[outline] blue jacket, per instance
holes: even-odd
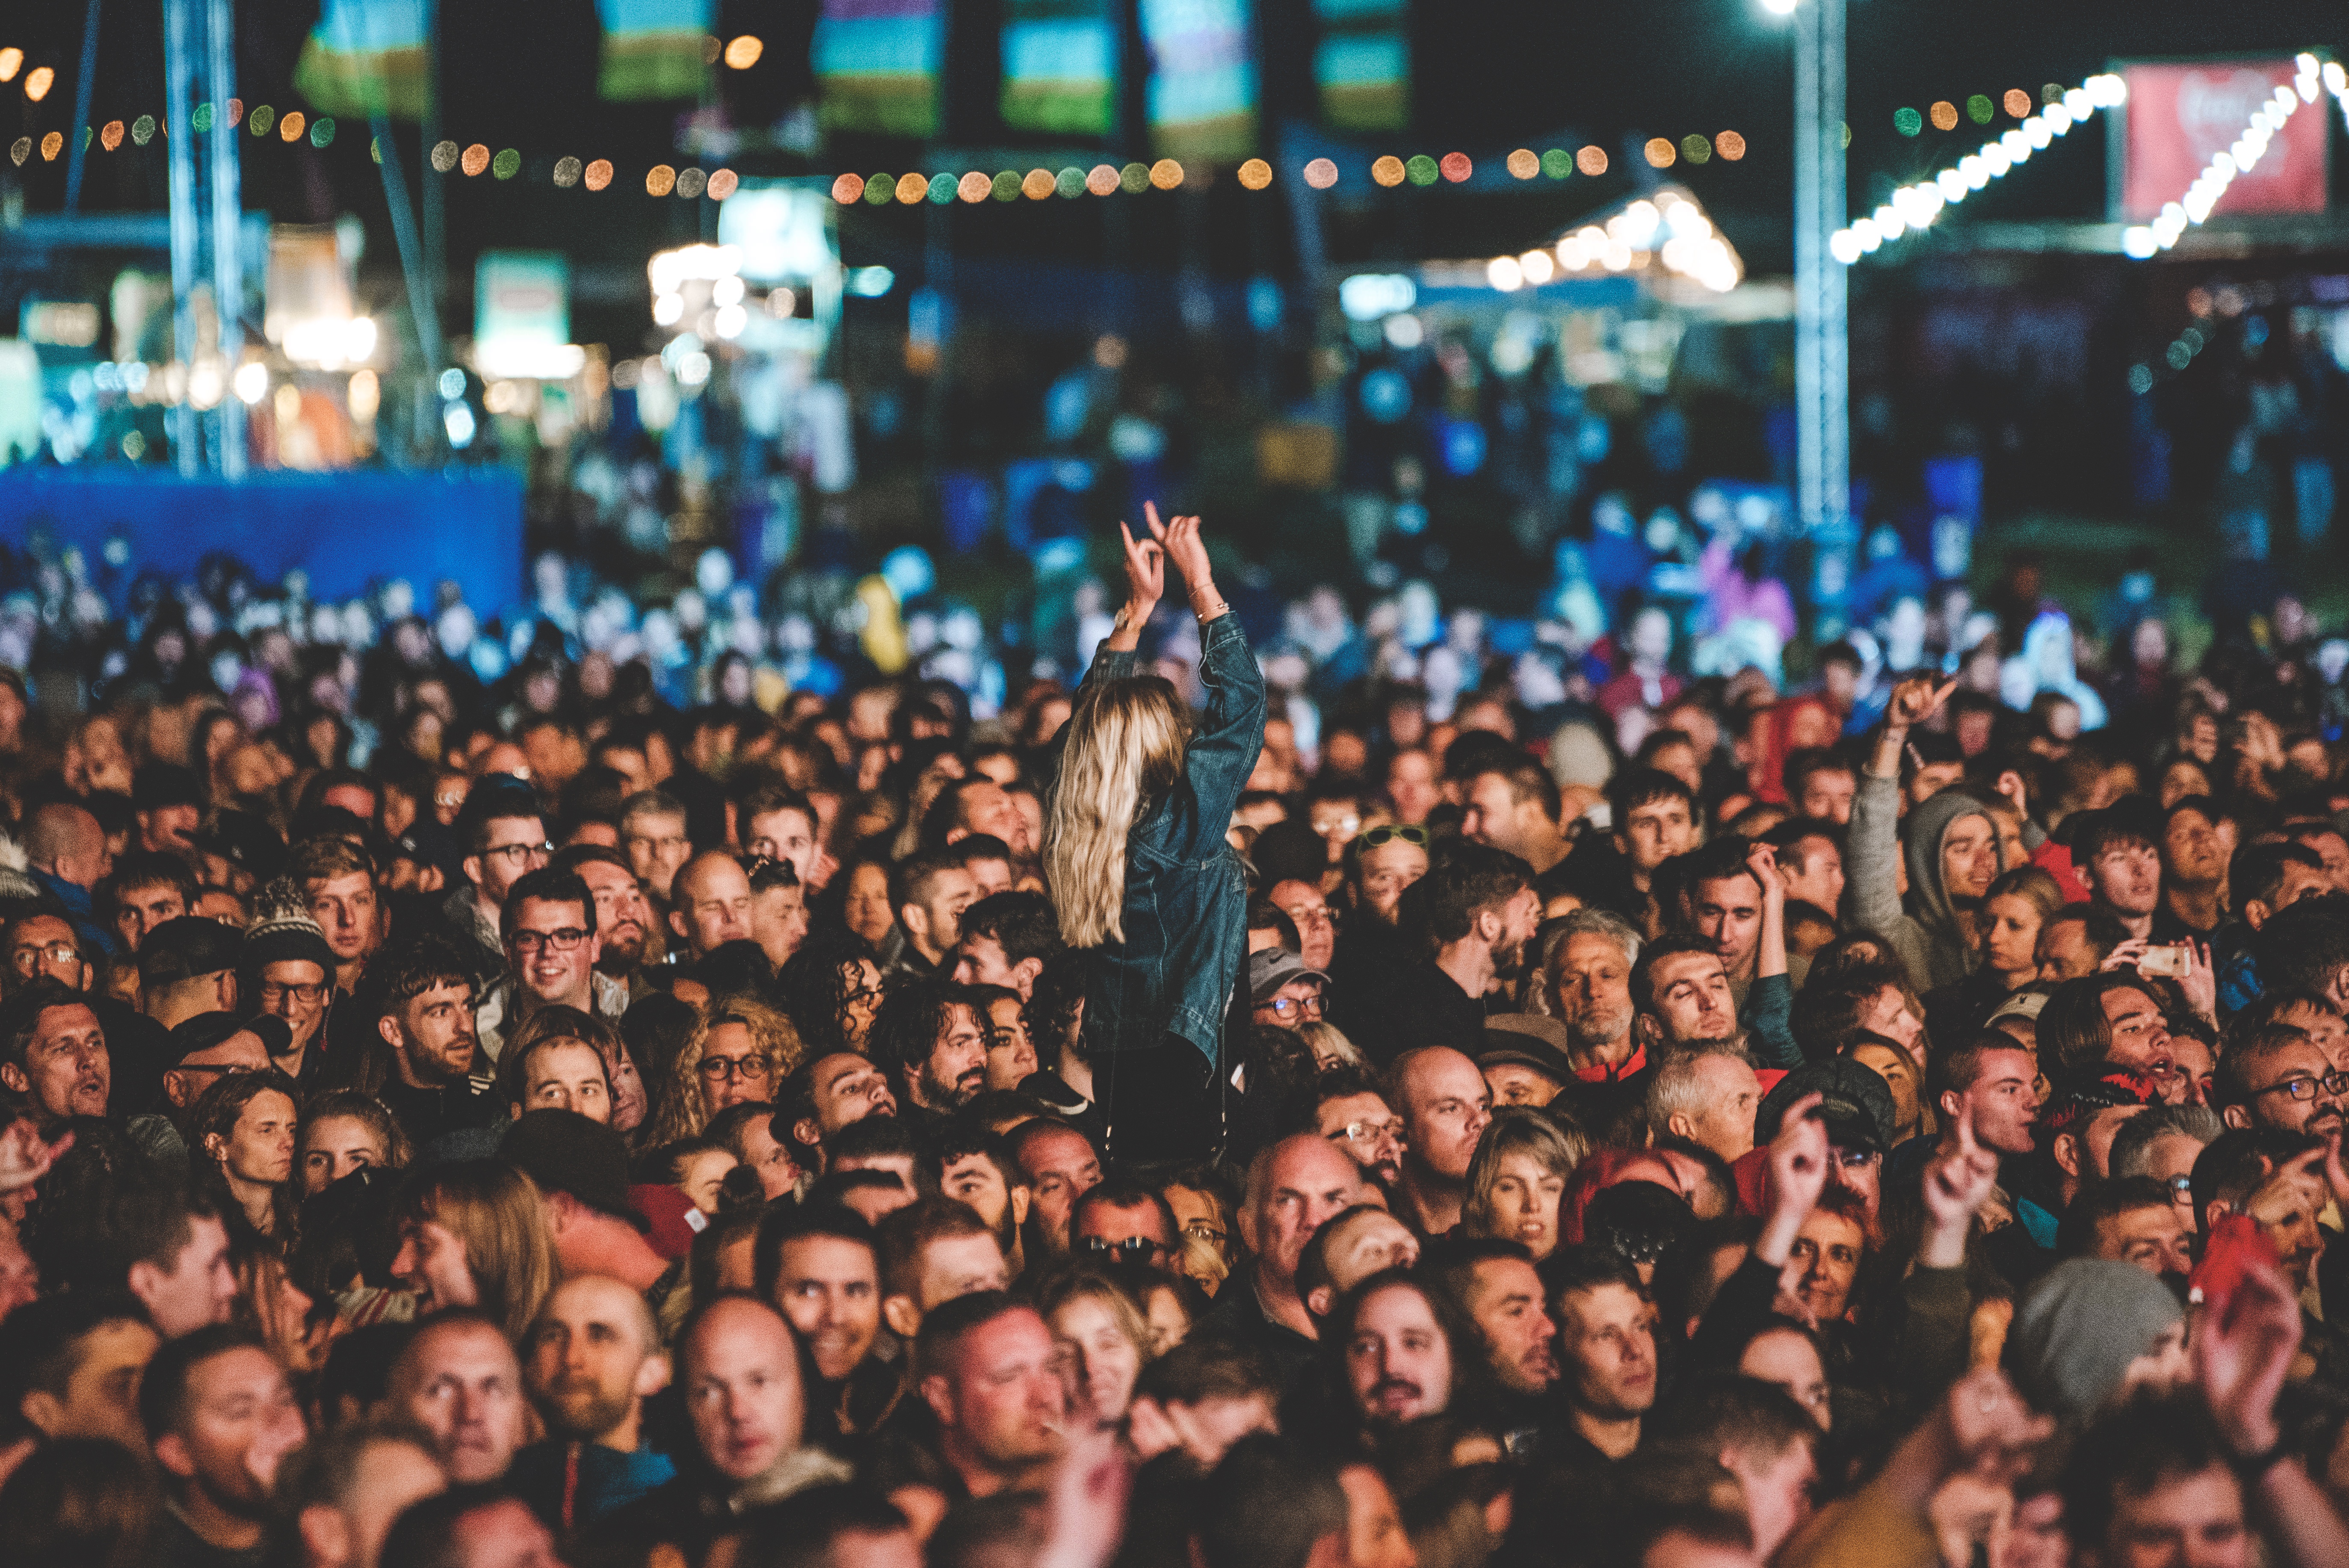
[[[1226,613],[1203,628],[1203,669],[1207,699],[1185,754],[1183,776],[1164,798],[1150,805],[1129,835],[1122,923],[1125,939],[1090,951],[1083,1028],[1089,1055],[1155,1047],[1169,1033],[1182,1037],[1215,1063],[1226,1013],[1245,959],[1247,889],[1243,866],[1226,837],[1237,799],[1259,754],[1267,707],[1263,679],[1236,615]],[[1087,684],[1140,674],[1140,656],[1102,648],[1086,676]]]

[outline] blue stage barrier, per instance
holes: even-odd
[[[18,467],[0,469],[0,542],[21,551],[36,530],[98,562],[107,540],[120,534],[130,542],[133,571],[152,567],[175,579],[191,577],[203,556],[218,551],[236,556],[270,583],[295,566],[308,572],[313,598],[344,600],[391,577],[407,577],[428,605],[433,584],[446,579],[460,584],[466,599],[485,619],[521,597],[523,579],[523,485],[519,474],[494,465],[422,474],[365,470],[322,474],[268,471],[234,483],[210,478],[188,480],[160,466]]]

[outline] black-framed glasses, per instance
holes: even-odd
[[[2181,1172],[2164,1179],[2164,1184],[2170,1191],[2172,1202],[2190,1205],[2193,1200],[2191,1176]]]
[[[2296,1101],[2305,1102],[2315,1099],[2319,1091],[2337,1097],[2349,1091],[2349,1072],[2334,1070],[2320,1076],[2302,1077],[2287,1079],[2252,1091],[2255,1096],[2281,1092]]]
[[[1382,1140],[1391,1138],[1401,1142],[1404,1125],[1399,1118],[1382,1121],[1364,1119],[1352,1120],[1329,1133],[1327,1137],[1331,1142],[1342,1140],[1350,1143],[1374,1144]]]
[[[1358,848],[1374,849],[1398,839],[1425,849],[1431,841],[1425,828],[1411,824],[1382,824],[1364,830],[1353,841]]]
[[[1084,1250],[1092,1255],[1132,1263],[1152,1263],[1167,1249],[1162,1244],[1142,1235],[1113,1239],[1099,1236],[1089,1236],[1084,1239]]]
[[[518,954],[526,957],[533,954],[544,946],[561,954],[574,951],[583,944],[589,934],[585,930],[575,927],[566,927],[545,933],[529,930],[517,931],[508,937],[509,944]]]
[[[737,1078],[763,1078],[771,1075],[772,1058],[762,1053],[739,1057],[703,1056],[698,1064],[698,1071],[703,1078],[712,1082],[723,1082]]]
[[[264,980],[259,986],[260,997],[264,1006],[272,1006],[285,999],[289,995],[303,1006],[315,1006],[323,999],[328,988],[326,982],[306,983],[281,983]]]
[[[1285,1020],[1300,1016],[1317,1020],[1323,1016],[1323,1002],[1319,995],[1306,998],[1275,997],[1258,1006],[1270,1010],[1277,1017]]]
[[[520,843],[486,849],[481,851],[482,859],[500,858],[505,860],[509,866],[522,866],[530,863],[532,857],[537,857],[542,863],[554,851],[552,843],[542,842],[534,844]]]

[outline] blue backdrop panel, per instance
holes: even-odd
[[[21,550],[35,529],[98,560],[105,541],[119,533],[130,541],[133,571],[151,566],[176,579],[193,575],[201,558],[215,551],[233,554],[270,583],[297,565],[308,572],[314,598],[343,599],[360,593],[376,581],[405,576],[428,605],[434,583],[453,580],[484,618],[522,596],[523,491],[520,477],[502,468],[469,469],[447,474],[363,471],[317,475],[272,471],[233,484],[214,479],[188,480],[157,468],[16,468],[0,470],[0,542]]]

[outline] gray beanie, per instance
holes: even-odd
[[[2119,1390],[2129,1364],[2150,1350],[2157,1336],[2183,1319],[2183,1308],[2162,1281],[2128,1263],[2080,1257],[2056,1264],[2032,1287],[2018,1309],[2008,1342],[2008,1362],[2023,1391],[2040,1410],[2071,1421],[2089,1418]]]

